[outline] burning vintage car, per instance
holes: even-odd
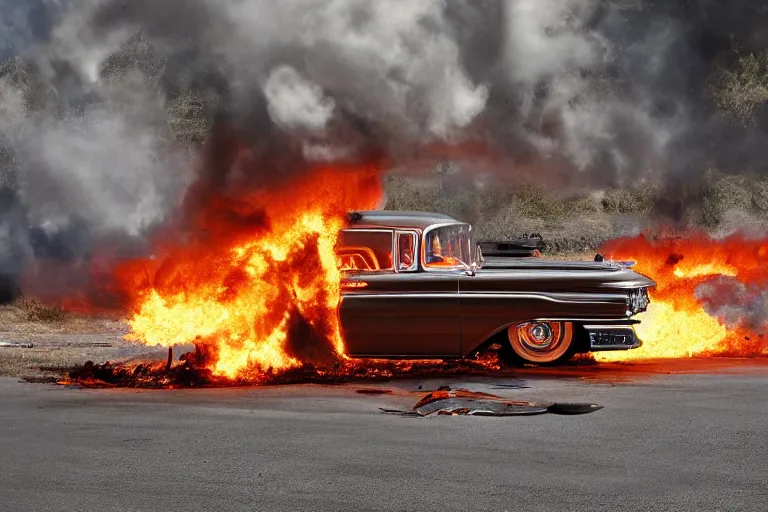
[[[639,321],[631,317],[646,310],[649,301],[648,290],[654,282],[623,264],[610,262],[557,261],[544,259],[484,258],[473,238],[471,226],[444,215],[422,212],[367,211],[350,214],[350,224],[340,235],[337,252],[344,274],[339,312],[348,356],[362,358],[446,359],[467,357],[490,345],[502,346],[512,358],[538,364],[562,362],[577,352],[632,349],[642,345],[632,327]]]

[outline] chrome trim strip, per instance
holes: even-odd
[[[595,323],[597,324],[584,324],[583,327],[588,330],[613,330],[632,329],[632,325],[622,325]],[[600,321],[604,323],[604,320]]]
[[[630,280],[623,281],[602,283],[600,286],[607,289],[639,289],[643,288],[647,289],[652,288],[656,285],[654,284],[648,284],[647,280],[638,279]]]
[[[582,326],[586,329],[589,336],[589,346],[590,352],[624,350],[630,350],[642,346],[642,342],[638,337],[632,326],[624,326],[597,324],[586,324]],[[611,332],[611,331],[618,332],[628,338],[633,344],[604,344],[594,343],[593,334]]]
[[[419,248],[419,234],[414,230],[407,229],[409,230],[395,230],[394,235],[396,251],[393,255],[394,267],[396,273],[410,273],[418,271],[419,262],[418,258]],[[406,269],[400,270],[399,266],[400,262],[400,235],[411,235],[413,238],[413,249],[414,257],[411,266]]]
[[[377,293],[363,289],[360,293],[347,294],[351,296],[365,298],[400,298],[411,299],[416,298],[420,299],[453,297],[462,298],[485,299],[505,299],[510,298],[521,299],[541,299],[561,303],[604,303],[609,304],[624,303],[626,295],[610,294],[586,294],[582,295],[570,294],[544,294],[511,292],[505,293],[465,293],[452,291],[427,293],[417,292],[413,293],[401,292],[394,293],[390,292]]]
[[[642,322],[636,319],[631,319],[621,318],[617,319],[603,318],[579,318],[549,317],[544,318],[537,318],[530,320],[530,322],[545,321],[568,321],[581,322],[581,326],[595,324],[599,323],[606,326],[606,328],[618,328],[622,327],[626,328],[630,328]]]
[[[438,354],[429,354],[387,355],[362,353],[351,353],[347,355],[354,359],[390,360],[411,360],[418,359],[423,362],[428,361],[440,361],[446,359],[459,359],[462,357],[457,353],[452,353],[440,355]]]
[[[346,230],[356,230],[360,231],[365,230],[412,230],[421,233],[422,229],[415,227],[405,227],[401,224],[397,225],[383,224],[372,225],[368,224],[359,224],[355,223],[343,229]]]
[[[626,299],[626,294],[605,293],[570,293],[554,292],[550,293],[540,292],[512,292],[495,292],[491,293],[483,292],[459,292],[460,295],[469,298],[500,298],[517,297],[521,296],[526,297],[530,296],[541,297],[551,297],[563,300],[570,300],[574,302],[591,302],[595,299],[602,300],[613,300],[618,302],[625,303]]]

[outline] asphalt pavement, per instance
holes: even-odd
[[[767,510],[768,498],[768,370],[764,367],[715,374],[635,376],[629,381],[589,381],[548,377],[405,380],[390,383],[195,390],[83,390],[0,379],[0,511],[300,510],[315,511],[418,510],[455,511],[652,510]],[[427,390],[443,384],[528,400],[595,402],[605,408],[582,416],[476,417],[435,416],[415,418],[382,413],[378,407],[407,409]],[[362,387],[392,390],[391,395],[364,395],[356,392]]]

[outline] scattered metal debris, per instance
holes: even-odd
[[[22,343],[4,342],[0,342],[0,348],[32,348],[35,346],[31,343]]]
[[[356,393],[367,395],[378,395],[391,394],[392,390],[387,389],[375,388],[362,388],[356,390]]]
[[[563,415],[576,415],[589,413],[603,408],[603,405],[583,403],[553,403],[548,406],[548,412]]]
[[[515,381],[503,383],[498,383],[494,384],[492,389],[516,389],[529,388],[525,380],[518,379],[513,380]]]
[[[486,416],[508,416],[531,415],[550,413],[564,415],[586,414],[600,409],[604,406],[596,404],[572,403],[549,403],[512,400],[487,393],[470,391],[462,389],[452,390],[444,386],[426,395],[414,406],[412,411],[404,411],[380,408],[381,412],[411,416],[451,415]]]

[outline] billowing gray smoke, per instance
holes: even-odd
[[[759,286],[746,284],[733,277],[725,276],[714,277],[699,285],[695,292],[696,298],[704,307],[708,313],[730,329],[741,329],[749,333],[753,336],[762,338],[768,327],[768,292]],[[762,339],[751,340],[755,351],[755,355],[764,354],[766,350],[766,344]]]
[[[704,163],[701,156],[711,137],[745,135],[702,107],[710,54],[731,44],[710,19],[717,6],[692,16],[691,2],[642,2],[638,0],[494,0],[482,2],[471,0],[280,0],[24,0],[3,2],[0,39],[16,56],[0,72],[0,273],[17,275],[33,256],[81,257],[93,248],[93,241],[107,234],[140,240],[175,209],[200,166],[195,150],[210,130],[230,129],[249,145],[259,165],[252,183],[278,179],[312,161],[376,160],[395,166],[441,155],[433,148],[466,142],[476,143],[468,157],[490,156],[495,170],[564,185],[621,185],[664,176],[681,176]],[[212,186],[222,186],[237,169],[237,159],[215,143],[202,168]],[[730,155],[738,165],[753,162],[757,143],[742,142]],[[731,17],[754,18],[746,2],[728,2]]]

